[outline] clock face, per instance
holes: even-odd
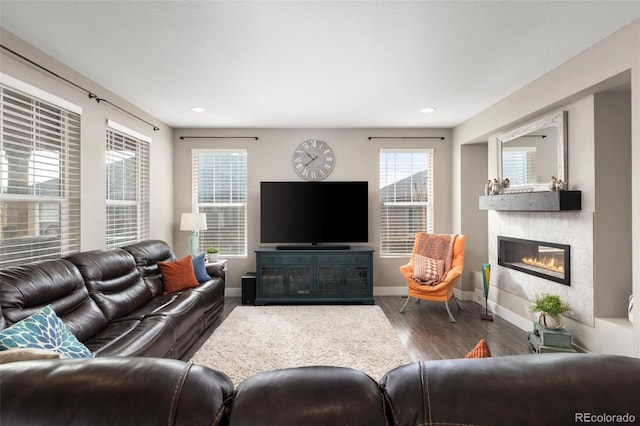
[[[335,161],[333,153],[330,147],[323,141],[315,139],[311,139],[303,142],[296,148],[293,155],[292,162],[294,169],[298,175],[304,179],[313,181],[325,179],[333,170]]]

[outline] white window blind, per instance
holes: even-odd
[[[140,139],[135,132],[128,132],[125,127],[109,121],[106,136],[106,244],[107,248],[119,247],[149,238],[149,143]]]
[[[535,147],[516,147],[510,148],[504,147],[502,154],[502,176],[509,179],[511,185],[518,185],[531,184],[535,183],[537,178],[536,161],[537,152]]]
[[[247,155],[246,150],[192,150],[192,170],[193,212],[207,213],[207,230],[200,231],[200,250],[204,251],[207,247],[216,247],[220,249],[220,256],[227,257],[247,257]]]
[[[433,216],[434,207],[433,198],[433,150],[392,150],[382,149],[380,153],[380,251],[382,257],[407,256],[411,254],[417,232],[433,232],[434,225]]]
[[[0,268],[47,259],[55,259],[80,250],[80,141],[81,115],[49,101],[45,101],[27,92],[32,87],[21,83],[21,91],[0,83]]]

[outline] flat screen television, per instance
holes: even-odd
[[[332,248],[326,244],[368,243],[368,182],[364,181],[298,182],[278,181],[280,182],[261,182],[260,197],[260,209],[261,243],[270,243],[281,244],[276,248]]]

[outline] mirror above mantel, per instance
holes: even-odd
[[[537,120],[499,135],[497,139],[497,159],[498,177],[502,180],[509,179],[510,185],[504,192],[526,192],[549,191],[549,187],[552,177],[563,180],[566,189],[568,180],[567,165],[567,111],[552,113]]]

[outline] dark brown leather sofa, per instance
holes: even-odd
[[[224,303],[225,274],[222,265],[207,265],[207,272],[212,278],[197,287],[164,295],[162,278],[156,262],[174,260],[176,256],[164,241],[148,240],[118,249],[80,252],[58,260],[51,260],[0,270],[0,329],[7,327],[35,313],[47,305],[51,306],[67,327],[95,356],[139,356],[181,358],[223,310]]]
[[[32,425],[62,426],[83,425],[146,425],[317,426],[505,425],[634,424],[640,420],[640,359],[610,355],[572,354],[535,354],[493,358],[427,361],[402,366],[389,372],[378,382],[358,370],[339,367],[302,367],[263,373],[250,377],[234,388],[226,375],[204,367],[175,360],[142,357],[128,358],[111,357],[74,360],[52,360],[24,361],[0,365],[0,422],[3,426]]]

